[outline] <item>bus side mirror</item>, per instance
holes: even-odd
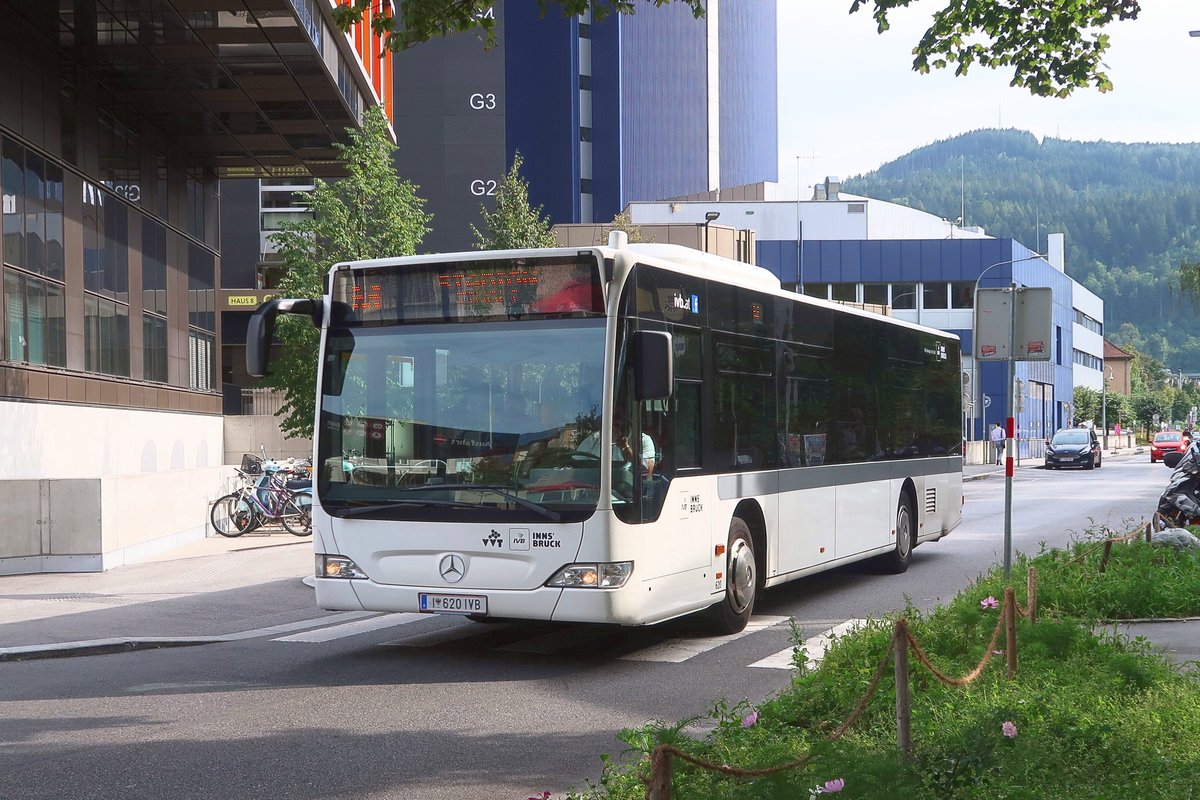
[[[320,300],[302,299],[273,299],[263,303],[253,313],[247,325],[246,354],[247,371],[254,377],[263,377],[267,373],[269,366],[269,350],[274,337],[275,319],[280,314],[308,314],[315,327],[320,327],[323,316],[323,306]]]
[[[672,395],[673,385],[673,346],[671,334],[659,331],[635,331],[633,335],[632,350],[634,377],[634,393],[637,401],[668,399]]]

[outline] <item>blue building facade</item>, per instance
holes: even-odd
[[[667,198],[777,178],[778,140],[776,58],[776,5],[769,0],[741,0],[717,5],[712,19],[695,19],[685,6],[673,4],[628,15],[614,14],[597,23],[540,14],[535,3],[506,3],[503,30],[504,72],[507,106],[505,132],[509,161],[520,150],[533,206],[541,205],[552,223],[608,222],[632,200]]]
[[[774,272],[786,284],[798,284],[802,265],[804,293],[833,299],[892,305],[895,316],[945,330],[961,338],[964,368],[964,399],[976,405],[964,421],[966,438],[982,439],[992,423],[1004,419],[1007,400],[1005,388],[1007,364],[1000,362],[975,362],[973,340],[973,294],[977,280],[980,287],[1004,287],[1013,282],[1023,286],[1052,288],[1054,299],[1049,362],[1017,362],[1015,370],[1025,407],[1015,414],[1023,438],[1037,439],[1051,435],[1055,429],[1075,423],[1072,416],[1074,352],[1073,331],[1077,311],[1072,294],[1075,284],[1066,274],[1014,239],[837,240],[804,241],[798,258],[797,241],[758,241],[758,264]]]

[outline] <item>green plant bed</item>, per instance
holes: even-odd
[[[673,797],[677,800],[816,800],[829,780],[840,798],[965,800],[1113,798],[1200,799],[1200,680],[1195,672],[1183,672],[1149,650],[1148,643],[1095,632],[1098,618],[1193,614],[1199,610],[1200,568],[1197,557],[1139,542],[1114,545],[1103,574],[1097,571],[1102,552],[1090,553],[1094,538],[1064,551],[1018,559],[1011,583],[1024,604],[1026,568],[1037,565],[1040,619],[1017,622],[1018,672],[1008,679],[1005,652],[994,653],[978,678],[965,686],[946,686],[913,656],[910,660],[912,761],[901,760],[897,749],[895,690],[890,658],[876,695],[853,727],[838,741],[827,740],[859,701],[888,650],[896,618],[880,620],[836,640],[817,669],[797,671],[789,688],[758,708],[718,700],[710,714],[716,726],[701,739],[685,736],[688,723],[648,726],[621,734],[629,750],[620,759],[606,759],[601,782],[569,796],[582,799],[631,800],[645,797],[649,753],[658,743],[670,743],[708,762],[747,769],[772,767],[811,754],[808,764],[753,780],[731,777],[674,760]],[[949,676],[965,676],[986,656],[1001,613],[988,599],[1003,600],[1003,575],[997,570],[981,578],[949,603],[925,614],[911,607],[903,612],[913,634],[935,667]],[[796,631],[797,643],[813,632]],[[1005,648],[1002,629],[995,650]]]

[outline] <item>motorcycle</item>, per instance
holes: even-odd
[[[1200,438],[1194,438],[1180,457],[1174,459],[1175,453],[1164,454],[1164,464],[1174,468],[1170,479],[1160,498],[1155,514],[1156,527],[1181,527],[1200,524]]]

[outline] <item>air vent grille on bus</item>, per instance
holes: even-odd
[[[925,494],[925,510],[927,514],[935,513],[937,509],[937,493],[935,488],[927,488]]]

